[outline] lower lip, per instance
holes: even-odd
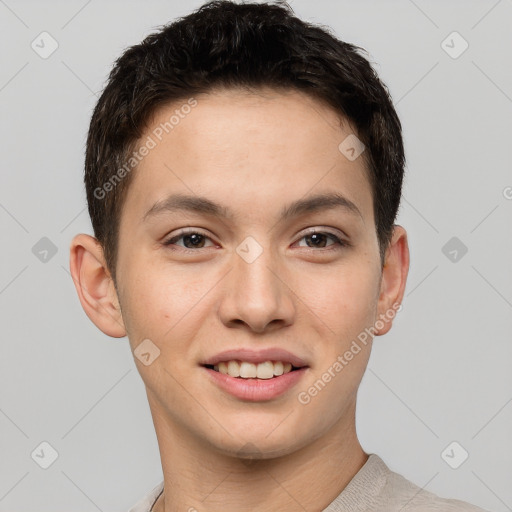
[[[294,386],[302,377],[307,369],[307,366],[270,379],[260,379],[254,378],[248,379],[232,377],[209,368],[203,367],[208,373],[211,379],[222,389],[239,399],[254,402],[270,400],[283,394]]]

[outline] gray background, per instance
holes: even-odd
[[[332,27],[340,38],[367,48],[378,73],[389,87],[403,124],[408,162],[403,201],[398,222],[409,231],[411,266],[403,307],[390,333],[375,340],[374,351],[359,394],[358,429],[364,450],[378,453],[391,468],[434,493],[466,500],[493,511],[512,511],[512,376],[511,367],[512,297],[512,177],[510,148],[512,137],[512,0],[434,1],[419,0],[365,1],[292,0],[291,5],[299,17]],[[125,511],[162,479],[159,453],[145,393],[126,338],[115,340],[104,335],[85,317],[69,273],[69,242],[77,232],[91,233],[82,181],[84,143],[92,109],[113,62],[126,46],[134,44],[163,24],[200,6],[201,1],[65,1],[39,2],[0,0],[0,134],[2,162],[0,201],[2,240],[0,276],[0,309],[2,317],[2,356],[0,360],[0,511]],[[451,442],[457,441],[470,456],[458,469],[452,469],[440,455]],[[46,30],[60,45],[54,53],[44,60],[30,46]],[[53,465],[43,470],[31,455],[46,440],[59,454]],[[461,50],[462,40],[446,37],[457,30],[470,47],[455,59],[450,54]],[[442,248],[454,236],[457,260]],[[452,463],[461,457],[461,447],[449,452]],[[41,253],[48,245],[47,236],[57,252]],[[461,242],[469,249],[462,257]]]

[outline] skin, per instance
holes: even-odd
[[[83,309],[100,330],[111,337],[128,336],[132,351],[145,339],[151,339],[161,353],[149,366],[134,358],[146,389],[158,441],[164,477],[164,490],[153,511],[321,511],[330,504],[367,461],[355,429],[356,395],[370,355],[371,341],[307,404],[300,404],[298,394],[314,384],[363,331],[383,319],[375,335],[388,333],[393,321],[385,314],[402,301],[409,267],[409,253],[406,230],[397,224],[381,268],[371,192],[362,157],[350,162],[337,147],[354,130],[331,108],[301,92],[260,89],[256,91],[220,90],[196,97],[198,103],[138,165],[122,211],[117,268],[117,288],[111,280],[99,242],[87,234],[78,234],[70,247],[70,268]],[[303,358],[309,366],[299,382],[279,398],[254,403],[235,398],[213,384],[199,362],[223,350],[234,348],[282,347]],[[204,196],[233,210],[233,219],[219,219],[191,212],[167,212],[142,222],[143,215],[157,200],[176,192]],[[357,205],[361,216],[340,208],[305,214],[282,222],[277,219],[282,206],[317,193],[335,191],[344,195]],[[235,250],[250,235],[263,247],[260,257],[248,264]],[[187,226],[206,235],[196,247],[185,236],[169,247],[162,244]],[[180,106],[175,104],[158,109],[141,141]],[[307,236],[310,228],[338,236],[351,244],[343,248],[327,235],[316,242]]]

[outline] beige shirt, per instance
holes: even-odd
[[[380,457],[375,454],[370,454],[366,463],[331,504],[321,512],[430,512],[486,512],[485,510],[459,500],[441,498],[434,494],[420,488],[400,475],[390,470]],[[151,512],[153,506],[163,489],[163,480],[132,508],[127,512]]]

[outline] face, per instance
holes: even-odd
[[[208,448],[226,454],[240,454],[249,445],[265,458],[290,453],[336,429],[346,426],[369,355],[371,342],[358,343],[360,350],[348,361],[344,356],[365,329],[374,325],[380,310],[381,268],[370,187],[362,158],[348,159],[337,146],[354,131],[330,108],[302,93],[262,89],[259,93],[225,90],[194,97],[197,102],[192,108],[181,108],[186,102],[159,109],[141,140],[141,146],[150,136],[156,143],[136,168],[123,208],[119,233],[118,298],[132,351],[145,339],[148,365],[135,358],[159,429],[185,434]],[[222,374],[229,360],[242,362],[244,375],[281,373],[281,364],[250,365],[269,360],[294,364],[291,372],[271,378],[249,379]],[[178,109],[181,114],[168,134],[161,128]],[[190,196],[189,201],[172,199],[175,195]],[[319,196],[329,196],[331,201],[320,201]]]

